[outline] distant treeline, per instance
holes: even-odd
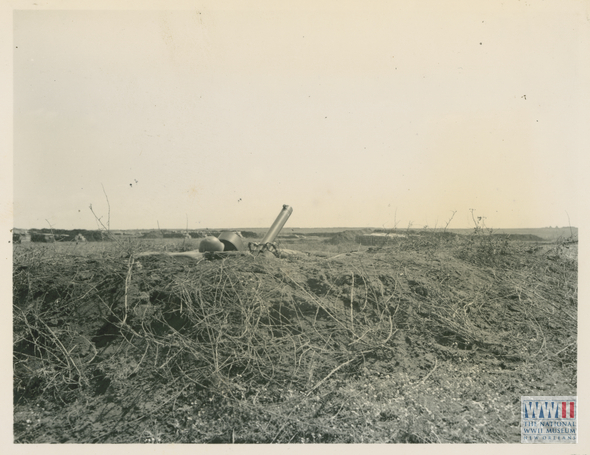
[[[41,228],[43,229],[30,229],[25,232],[13,234],[13,242],[18,243],[23,241],[40,242],[59,242],[76,241],[80,234],[85,240],[90,242],[101,241],[111,241],[120,238],[143,238],[147,239],[164,238],[174,238],[181,239],[186,238],[187,231],[154,230],[145,232],[129,231],[130,232],[121,231],[107,232],[103,230],[93,230],[77,229],[69,230]],[[196,230],[187,232],[194,239],[210,236],[219,236],[223,230]],[[249,231],[241,231],[243,238],[256,238],[259,236],[255,232]]]
[[[143,235],[146,237],[160,234],[160,238],[185,238],[187,232],[171,231],[151,231]],[[213,236],[217,237],[226,230],[196,230],[194,231],[188,231],[188,234],[193,238],[203,238],[209,236]],[[258,236],[255,232],[249,231],[236,231],[241,233],[242,237],[247,238],[257,238]]]
[[[30,237],[30,241],[35,242],[74,241],[79,233],[88,241],[97,241],[108,240],[105,231],[77,229],[71,230],[52,229],[44,228],[42,229],[32,229],[28,231]]]

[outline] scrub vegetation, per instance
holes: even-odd
[[[15,245],[13,277],[14,443],[512,443],[520,441],[520,396],[525,395],[577,395],[577,241],[573,238],[544,241],[524,240],[476,228],[467,236],[444,231],[408,231],[376,246],[359,245],[352,236],[302,236],[282,240],[278,247],[285,255],[207,254],[200,260],[162,256],[136,256],[143,251],[184,251],[198,248],[198,240],[164,239]]]

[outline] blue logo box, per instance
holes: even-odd
[[[558,443],[562,444],[567,443],[577,443],[577,435],[578,431],[577,422],[577,397],[573,396],[521,396],[521,443]]]

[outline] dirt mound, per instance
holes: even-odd
[[[478,400],[472,385],[447,380],[459,364],[479,369],[479,390],[508,405],[484,411],[488,419],[498,415],[498,441],[514,437],[504,429],[514,399],[542,385],[545,394],[567,395],[575,393],[577,316],[577,264],[554,251],[540,251],[520,243],[487,244],[478,239],[464,240],[417,239],[413,242],[330,257],[288,255],[284,258],[237,256],[198,261],[157,256],[137,258],[119,255],[58,256],[49,249],[15,252],[14,283],[14,356],[15,442],[268,442],[361,442],[355,432],[361,418],[376,442],[436,442],[426,421],[422,432],[416,425],[425,412],[428,380],[458,399]],[[435,423],[459,431],[460,421],[448,423],[441,418]],[[424,384],[420,403],[409,397]],[[459,441],[481,441],[474,431]],[[446,442],[458,441],[453,435],[441,435]],[[365,231],[346,231],[348,239]],[[400,409],[411,409],[414,415],[402,415]],[[469,412],[484,412],[475,405]],[[398,431],[391,434],[392,419]]]
[[[369,229],[364,229],[360,230],[347,230],[334,235],[329,239],[325,242],[329,244],[336,245],[346,243],[352,243],[356,242],[357,237],[363,235],[369,234],[373,231]]]

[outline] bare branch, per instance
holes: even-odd
[[[110,231],[110,204],[107,193],[106,192],[103,184],[101,182],[101,186],[105,195],[106,201],[107,201],[108,211],[107,227],[107,231]]]
[[[449,225],[453,219],[457,211],[455,209],[453,212],[452,210],[452,215],[448,221],[447,221],[444,229],[443,232],[447,232],[446,231]]]

